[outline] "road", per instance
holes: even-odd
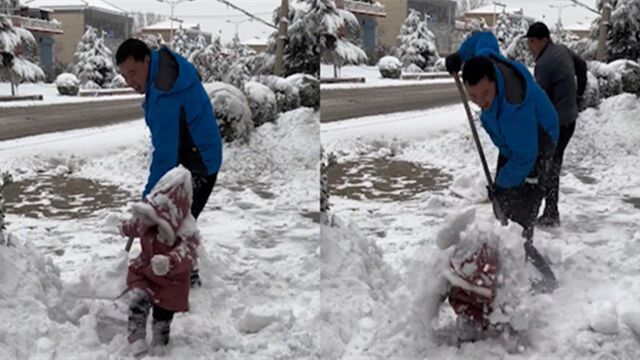
[[[143,118],[144,114],[141,105],[142,99],[129,99],[125,100],[112,100],[96,102],[39,106],[24,108],[0,108],[0,141],[34,135],[67,130],[101,126]]]
[[[349,89],[321,90],[321,122],[329,122],[359,117],[406,111],[418,110],[459,103],[460,99],[455,84],[453,83],[419,85]]]

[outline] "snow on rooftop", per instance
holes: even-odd
[[[100,0],[34,0],[29,2],[24,2],[24,5],[31,7],[37,7],[54,10],[79,10],[87,7],[106,12],[114,13],[120,15],[126,15],[126,11],[106,1]]]
[[[545,23],[550,29],[554,28],[558,18],[558,6],[563,7],[562,16],[562,24],[575,24],[579,22],[589,24],[597,15],[582,7],[578,6],[571,6],[573,2],[566,0],[547,0],[533,1],[511,0],[501,0],[500,2],[506,5],[505,9],[507,13],[513,13],[522,9],[524,15]],[[489,4],[466,12],[467,15],[490,14],[495,12],[502,13],[502,7]],[[587,6],[595,7],[595,1],[586,1]]]
[[[181,27],[187,29],[199,29],[200,27],[199,23],[187,23],[183,21],[178,19],[173,19],[173,25],[171,24],[171,20],[164,21],[142,28],[142,30],[169,30],[173,26],[174,30],[175,29],[181,26]]]

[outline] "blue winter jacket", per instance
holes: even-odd
[[[180,146],[185,147],[180,143],[181,139],[190,138],[189,143],[198,157],[198,163],[204,164],[202,172],[207,172],[201,175],[210,175],[218,172],[222,162],[222,145],[220,133],[210,100],[198,77],[196,69],[183,57],[164,48],[158,51],[151,51],[151,59],[145,99],[143,106],[145,113],[145,121],[150,130],[153,149],[150,172],[143,196],[147,195],[163,175],[180,163]],[[160,57],[159,51],[168,51],[161,56],[173,55],[172,63],[173,79],[168,83],[173,85],[165,91],[160,88],[158,80]],[[185,122],[189,134],[181,134],[181,121]]]
[[[458,52],[463,62],[477,56],[486,56],[492,59],[496,73],[497,94],[488,110],[482,110],[480,118],[482,125],[490,136],[494,144],[499,148],[500,154],[507,158],[507,162],[497,175],[496,180],[498,186],[508,188],[521,185],[526,177],[530,176],[538,158],[544,149],[539,149],[539,138],[550,138],[549,145],[551,149],[546,149],[544,157],[552,156],[559,134],[558,116],[550,100],[534,79],[526,67],[519,62],[510,60],[500,55],[499,45],[494,35],[490,32],[477,32],[462,43]],[[498,63],[509,65],[524,78],[525,89],[523,101],[519,103],[513,103],[508,100],[505,91],[505,79]],[[539,129],[547,134],[538,134]]]

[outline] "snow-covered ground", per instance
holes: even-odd
[[[127,205],[111,198],[139,199],[147,175],[149,160],[149,136],[143,120],[113,126],[38,136],[0,143],[0,170],[10,170],[23,194],[40,191],[37,197],[8,203],[8,230],[11,246],[0,245],[0,323],[0,359],[115,359],[126,342],[126,300],[87,299],[82,297],[114,297],[122,290],[126,267],[125,241],[108,226],[114,216],[125,216]],[[313,357],[318,347],[316,334],[319,312],[319,242],[318,207],[319,113],[303,108],[283,114],[275,124],[264,124],[253,133],[248,145],[231,144],[225,147],[223,167],[212,195],[197,224],[202,235],[201,272],[203,286],[190,292],[190,312],[177,314],[172,326],[171,343],[163,359],[300,359]],[[98,209],[86,215],[82,206],[88,202]],[[8,200],[11,196],[11,188],[5,189]],[[104,197],[104,186],[112,191]],[[81,188],[91,181],[93,188]],[[139,251],[135,243],[131,256]],[[60,194],[61,188],[71,193]]]
[[[450,216],[475,208],[475,221],[460,235],[468,241],[489,237],[497,239],[515,255],[512,261],[522,261],[520,230],[516,224],[503,229],[494,219],[489,204],[485,201],[484,178],[462,106],[453,106],[420,112],[402,113],[321,124],[323,150],[337,154],[338,164],[329,170],[332,226],[322,225],[322,352],[331,358],[404,359],[640,359],[640,170],[638,162],[640,99],[633,95],[624,94],[605,100],[599,109],[589,109],[580,114],[574,136],[567,149],[561,183],[560,207],[562,226],[556,229],[536,229],[534,244],[549,261],[561,285],[552,294],[522,295],[528,288],[527,281],[515,281],[523,270],[512,266],[510,274],[514,292],[520,300],[515,308],[504,310],[522,330],[519,348],[501,338],[464,343],[459,347],[435,342],[428,330],[452,321],[452,312],[444,305],[436,322],[430,322],[437,300],[437,281],[452,251],[439,251],[436,241],[440,228],[454,225]],[[492,171],[496,152],[484,131],[478,129]],[[420,177],[429,172],[438,180],[432,183]],[[406,189],[414,189],[412,196],[407,197]]]
[[[43,95],[43,100],[37,101],[10,101],[0,102],[0,108],[5,107],[25,107],[40,106],[56,104],[70,104],[90,102],[116,100],[120,100],[142,98],[142,95],[136,94],[120,95],[93,97],[89,96],[85,97],[60,95],[55,84],[43,83],[25,83],[18,86],[18,95]],[[11,90],[10,83],[4,82],[0,82],[0,96],[7,96],[11,95]]]
[[[321,84],[321,89],[347,89],[356,88],[377,87],[400,86],[428,84],[445,83],[449,83],[454,82],[452,78],[420,80],[385,79],[381,76],[377,66],[359,65],[357,66],[351,65],[341,67],[339,78],[365,78],[365,83],[348,83],[326,84]],[[321,78],[333,78],[334,74],[333,65],[321,64]]]

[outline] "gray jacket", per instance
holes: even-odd
[[[564,45],[549,42],[536,61],[535,70],[535,78],[538,84],[542,87],[554,106],[559,116],[559,122],[561,126],[570,124],[576,121],[578,110],[578,103],[582,98],[586,87],[587,75],[586,76],[587,67],[586,62]]]

